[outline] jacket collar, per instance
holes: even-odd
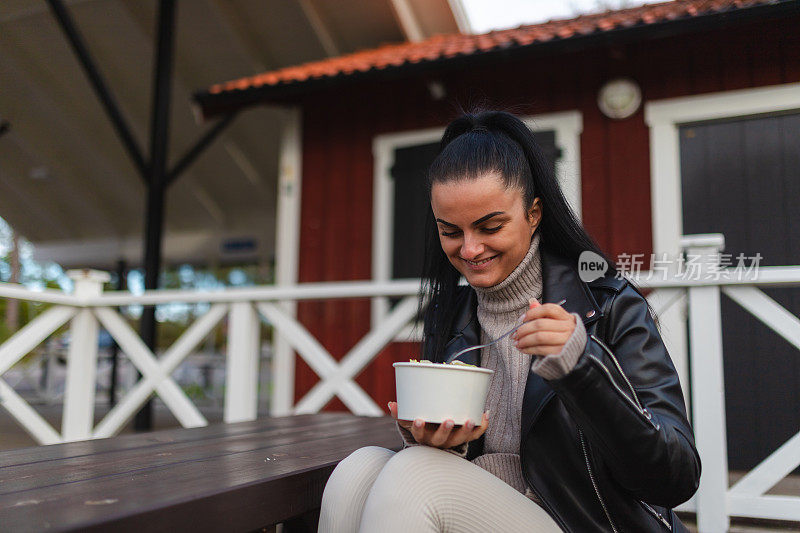
[[[582,319],[586,326],[599,319],[601,315],[601,309],[595,299],[586,283],[581,280],[575,266],[568,260],[554,253],[544,247],[541,252],[542,262],[543,288],[543,303],[554,303],[566,299],[562,307],[570,313],[577,313]]]

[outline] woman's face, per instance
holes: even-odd
[[[477,179],[469,179],[433,184],[431,192],[431,205],[437,224],[442,248],[451,263],[466,279],[469,284],[475,287],[491,287],[503,281],[523,259],[529,250],[531,238],[541,219],[542,213],[539,198],[535,199],[532,207],[527,212],[523,206],[523,191],[517,187],[507,188],[500,177],[495,174],[487,174]]]

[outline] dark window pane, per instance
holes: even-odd
[[[683,211],[683,230],[685,234],[722,233],[725,237],[725,253],[730,255],[734,267],[739,253],[748,258],[761,254],[760,265],[800,265],[800,226],[795,222],[800,206],[800,113],[790,114],[718,121],[686,125],[680,128],[681,175]],[[794,347],[732,300],[723,297],[721,303],[728,448],[728,464],[732,470],[749,470],[774,451],[800,428],[800,360]],[[800,314],[800,288],[766,288],[764,292],[795,315]]]

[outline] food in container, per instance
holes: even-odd
[[[479,425],[482,418],[490,380],[494,371],[456,361],[450,364],[411,360],[412,361],[394,363],[397,393],[398,420],[414,420],[419,418],[427,422],[440,423],[452,418],[456,425],[463,425],[468,419]]]

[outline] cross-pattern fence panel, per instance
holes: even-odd
[[[52,290],[30,291],[17,285],[0,283],[0,296],[53,304],[0,346],[0,404],[41,444],[111,436],[119,432],[152,393],[159,396],[184,427],[206,426],[207,420],[171,376],[181,363],[221,321],[227,320],[229,333],[226,369],[225,421],[252,420],[256,415],[259,334],[262,320],[270,325],[319,376],[320,380],[293,408],[294,413],[316,413],[336,395],[353,413],[377,416],[385,413],[355,381],[355,377],[416,318],[419,281],[314,283],[288,287],[265,286],[208,293],[181,291],[151,291],[137,296],[119,292],[101,292],[102,278],[81,270],[75,295]],[[690,400],[697,445],[704,467],[698,494],[678,509],[697,511],[700,532],[727,530],[730,515],[800,521],[800,498],[765,494],[800,464],[800,433],[795,434],[730,488],[728,484],[724,390],[722,363],[720,293],[724,294],[800,350],[800,320],[764,293],[762,288],[800,285],[800,267],[763,267],[747,280],[715,267],[713,257],[720,247],[711,240],[709,245],[692,248],[713,259],[700,264],[697,279],[675,276],[655,278],[646,272],[630,276],[643,288],[652,290],[647,297],[661,319],[660,326]],[[400,302],[339,361],[280,303],[289,301],[400,296]],[[2,378],[3,374],[60,328],[68,324],[72,331],[61,433],[53,427]],[[155,355],[115,308],[132,305],[154,305],[175,302],[211,304],[163,354]],[[96,426],[92,427],[97,356],[97,331],[100,326],[109,333],[143,376]],[[294,360],[272,362],[287,375],[272,375],[273,380],[293,379]],[[283,395],[293,388],[281,387]]]

